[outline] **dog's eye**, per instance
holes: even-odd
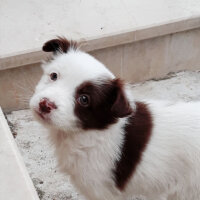
[[[82,106],[87,107],[89,105],[90,101],[90,97],[87,95],[85,94],[78,97],[78,103]]]
[[[56,81],[58,77],[57,73],[54,72],[50,74],[50,76],[51,80]]]

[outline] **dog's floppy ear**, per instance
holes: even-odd
[[[114,102],[111,108],[111,112],[112,112],[114,117],[119,118],[121,118],[130,115],[132,113],[132,109],[127,98],[124,93],[123,86],[123,82],[119,79],[115,79],[114,81],[113,79],[114,91],[115,89],[114,96]]]
[[[63,37],[58,37],[57,39],[53,39],[49,41],[48,41],[43,45],[42,50],[46,52],[53,52],[54,54],[59,53],[66,53],[68,52],[70,48],[76,50],[77,48],[77,42],[70,40],[72,41],[70,41]]]

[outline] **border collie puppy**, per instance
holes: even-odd
[[[129,200],[138,195],[143,195],[148,200],[200,200],[200,102],[182,103],[173,104],[159,101],[139,102],[135,100],[130,88],[112,74],[104,65],[88,54],[78,49],[76,43],[63,38],[58,38],[45,43],[43,47],[44,52],[54,52],[53,60],[43,65],[44,73],[30,102],[30,107],[38,121],[48,128],[51,141],[53,142],[61,171],[70,175],[72,183],[88,200]]]

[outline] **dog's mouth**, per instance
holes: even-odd
[[[42,120],[48,122],[50,121],[50,113],[46,113],[41,111],[42,110],[34,110],[37,116]]]
[[[39,117],[43,119],[44,121],[45,117],[46,114],[39,111],[35,111]]]

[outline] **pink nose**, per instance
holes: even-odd
[[[44,98],[40,100],[39,104],[39,108],[40,112],[45,113],[50,113],[51,111],[52,110],[57,108],[57,106],[52,102],[48,100],[50,99]]]

